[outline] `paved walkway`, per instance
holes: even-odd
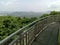
[[[59,32],[58,41],[59,45],[60,45],[60,25],[59,27]]]
[[[50,25],[49,25],[47,29],[46,29],[42,32],[40,34],[34,41],[32,44],[33,45],[59,45],[57,44],[58,40],[58,24],[54,23]]]

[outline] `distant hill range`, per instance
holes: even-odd
[[[45,13],[49,13],[49,11],[47,12],[0,12],[0,16],[5,16],[9,15],[10,16],[14,16],[25,17],[38,17]]]

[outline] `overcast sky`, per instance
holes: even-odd
[[[0,11],[34,11],[39,12],[44,11],[55,10],[60,11],[60,0],[0,0]]]

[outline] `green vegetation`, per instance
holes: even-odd
[[[14,32],[26,25],[37,19],[36,17],[29,18],[23,17],[24,18],[19,17],[7,16],[0,16],[0,40],[1,40],[5,38]]]
[[[41,18],[51,15],[60,15],[60,12],[55,11],[51,11],[50,14],[44,14],[41,16],[39,17]]]
[[[7,16],[0,16],[0,40],[4,39],[5,38],[11,34],[24,26],[25,26],[30,23],[37,19],[36,17],[27,18],[25,17],[21,17],[23,18],[19,17]],[[49,14],[44,14],[39,18],[41,18],[51,15],[56,15],[60,14],[60,12],[53,11]],[[58,38],[60,44],[60,34],[59,36],[59,40]]]
[[[50,15],[48,14],[44,14],[39,18],[42,18]]]

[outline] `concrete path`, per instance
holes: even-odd
[[[34,41],[32,44],[33,45],[58,45],[58,24],[54,23],[50,25],[49,24],[48,28],[47,28],[42,32],[40,34]]]

